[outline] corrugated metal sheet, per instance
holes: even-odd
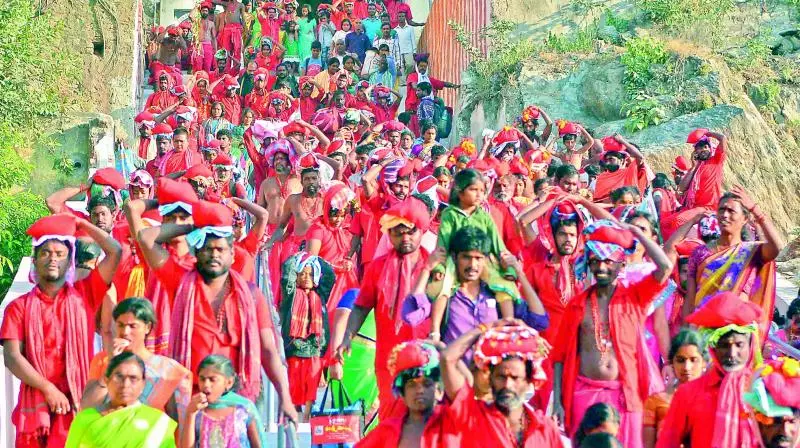
[[[422,34],[418,43],[418,52],[425,52],[430,53],[430,74],[439,79],[456,83],[461,83],[461,73],[468,65],[470,59],[461,46],[454,38],[455,34],[446,23],[451,20],[461,24],[470,32],[476,33],[488,25],[490,20],[491,0],[434,0]],[[457,107],[458,91],[453,89],[444,89],[440,94],[449,106]],[[472,43],[485,54],[487,50],[485,39],[479,39]]]

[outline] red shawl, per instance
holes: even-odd
[[[80,403],[87,379],[92,348],[88,344],[89,338],[87,322],[88,313],[84,299],[74,286],[66,283],[59,292],[56,301],[62,296],[65,301],[66,332],[65,349],[66,373],[69,390],[73,403]],[[48,435],[51,424],[49,410],[42,392],[22,382],[19,397],[19,403],[12,417],[13,422],[17,429],[17,433]],[[29,326],[24,343],[25,345],[26,358],[37,372],[44,372],[45,358],[49,353],[44,345],[42,310],[42,293],[38,286],[21,298],[26,302],[24,322]]]
[[[417,251],[406,255],[401,255],[394,249],[387,253],[382,271],[377,281],[377,290],[383,291],[384,301],[379,305],[384,309],[379,312],[392,317],[395,323],[394,333],[398,334],[404,322],[402,318],[402,301],[412,292],[415,282],[427,259],[428,254],[421,246]]]
[[[249,286],[237,272],[230,271],[228,275],[231,291],[238,303],[238,310],[242,328],[238,378],[240,382],[239,393],[246,398],[255,399],[260,392],[261,384],[261,368],[260,364],[261,344],[255,309],[255,300]],[[196,270],[192,270],[184,275],[178,288],[172,312],[172,323],[175,328],[170,334],[170,343],[171,357],[189,369],[192,364],[191,355],[191,349],[194,326],[195,305],[203,280]]]
[[[322,319],[323,315],[321,299],[314,289],[307,293],[299,288],[297,288],[292,302],[291,319],[289,336],[293,338],[305,339],[313,334],[323,336],[323,324]]]
[[[149,145],[150,145],[151,137],[139,137],[138,153],[139,157],[143,159],[147,160]]]
[[[643,193],[647,185],[647,180],[644,168],[638,161],[632,161],[627,167],[621,168],[614,172],[603,172],[598,175],[596,182],[594,193],[594,202],[604,202],[609,201],[611,192],[616,189],[625,186],[636,186]]]
[[[156,320],[150,332],[147,336],[145,342],[146,348],[156,354],[169,357],[170,327],[174,297],[171,297],[168,290],[153,273],[148,266],[147,281],[145,291],[145,297],[151,301],[155,314]],[[178,265],[189,271],[194,268],[196,261],[195,257],[188,254],[182,257],[178,256],[173,248],[167,247],[170,255]]]

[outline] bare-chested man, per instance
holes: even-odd
[[[195,67],[195,71],[201,70],[208,73],[212,71],[214,67],[214,56],[217,50],[217,31],[212,13],[214,10],[214,6],[211,2],[207,0],[200,4],[199,31],[199,39],[198,60],[199,64]]]
[[[243,16],[245,12],[245,6],[237,0],[212,0],[213,4],[223,6],[225,10],[222,23],[218,24],[220,30],[219,41],[220,47],[225,48],[230,58],[231,68],[240,69],[242,58],[242,36],[244,23]]]
[[[268,218],[267,231],[269,235],[274,235],[275,231],[279,226],[280,219],[283,213],[285,202],[289,196],[301,193],[303,188],[298,177],[293,173],[287,152],[280,151],[274,153],[270,162],[275,174],[262,182],[258,190],[257,203],[268,211]],[[283,242],[274,245],[269,254],[269,269],[272,292],[274,298],[278,298],[280,289],[281,263],[283,259]]]
[[[285,233],[291,219],[293,223],[293,234],[287,239],[282,249],[282,257],[297,253],[308,229],[317,217],[321,215],[323,210],[322,194],[320,192],[320,174],[318,162],[314,159],[314,164],[303,168],[300,174],[300,181],[302,188],[302,192],[289,195],[284,202],[275,230],[266,244],[267,249],[272,256],[272,247],[274,243],[284,241]],[[272,209],[268,208],[271,216]],[[280,300],[276,296],[276,301]]]
[[[614,223],[607,220],[597,220],[583,231],[586,236],[586,254],[584,259],[597,283],[573,299],[567,307],[555,346],[554,361],[554,409],[570,435],[574,435],[588,407],[597,402],[606,402],[618,408],[621,416],[619,438],[625,447],[639,448],[643,446],[641,433],[644,401],[649,393],[647,363],[653,361],[647,349],[642,347],[644,326],[648,308],[655,294],[672,271],[672,264],[660,247],[635,226]],[[657,266],[656,270],[639,282],[624,284],[618,281],[618,274],[625,264],[626,255],[635,250],[637,242],[644,245],[647,255]]]
[[[167,28],[166,34],[161,38],[159,48],[151,67],[151,72],[156,73],[161,70],[167,70],[175,81],[175,84],[182,84],[182,79],[180,63],[181,53],[187,51],[187,44],[181,34],[181,30],[174,25]]]

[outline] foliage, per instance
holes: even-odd
[[[597,26],[594,24],[588,27],[580,29],[577,33],[572,33],[568,35],[557,35],[550,32],[544,44],[546,49],[559,53],[591,53],[594,49],[594,44],[597,39]]]
[[[727,61],[732,68],[742,71],[750,70],[764,66],[767,59],[771,54],[771,49],[768,43],[769,30],[765,30],[747,41],[743,49],[743,54],[738,54],[734,57],[728,57]]]
[[[621,57],[621,62],[625,69],[624,83],[629,96],[633,96],[645,88],[647,84],[653,77],[652,69],[654,65],[664,64],[668,61],[670,56],[665,47],[664,43],[648,37],[642,37],[628,40],[625,45],[625,52]]]
[[[464,79],[470,81],[464,83],[462,94],[465,99],[461,116],[469,113],[479,104],[484,104],[484,111],[496,113],[502,100],[518,90],[518,80],[524,62],[533,56],[535,46],[528,38],[514,39],[512,34],[516,27],[515,23],[504,20],[493,20],[489,25],[477,33],[468,32],[463,25],[449,20],[448,25],[455,34],[455,39],[468,55],[470,62]],[[483,53],[481,42],[487,42],[489,52]]]
[[[776,112],[780,111],[780,105],[779,101],[781,92],[780,85],[776,82],[771,81],[752,86],[749,93],[754,103],[758,105],[761,110],[766,111]]]
[[[646,96],[642,94],[635,97],[630,101],[623,105],[622,112],[626,116],[625,129],[629,132],[637,132],[649,126],[660,124],[666,117],[666,112],[660,102],[655,98]]]
[[[594,10],[599,8],[603,6],[605,0],[573,0],[569,3],[571,7],[577,16],[587,16],[591,14]]]
[[[621,33],[629,31],[631,23],[631,21],[614,14],[610,9],[606,8],[604,12],[604,20],[605,24],[611,26],[615,28],[617,32]]]
[[[32,167],[26,160],[48,121],[62,116],[67,107],[74,104],[80,92],[78,81],[82,71],[82,61],[79,55],[65,49],[60,44],[64,39],[64,25],[49,15],[38,13],[38,3],[32,0],[6,0],[0,4],[0,95],[0,204],[0,297],[4,296],[20,260],[30,252],[30,242],[24,231],[34,220],[47,213],[43,198],[24,189],[30,179]]]
[[[635,4],[644,12],[648,19],[669,29],[678,31],[711,23],[717,20],[733,9],[734,5],[734,0],[635,0]]]

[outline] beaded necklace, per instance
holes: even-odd
[[[596,292],[593,292],[590,296],[590,302],[592,317],[594,325],[594,333],[596,346],[601,355],[601,360],[606,360],[612,345],[610,338],[610,328],[603,323],[600,317],[598,300]]]

